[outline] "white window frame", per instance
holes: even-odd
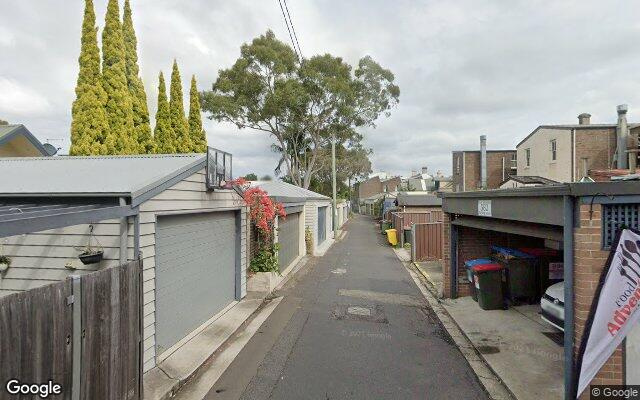
[[[525,159],[526,167],[530,167],[531,155],[531,149],[530,148],[526,148],[525,151]]]
[[[556,139],[551,139],[550,142],[551,159],[552,161],[556,161],[557,159],[557,143]]]

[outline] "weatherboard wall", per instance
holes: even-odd
[[[207,212],[222,210],[239,209],[241,217],[240,292],[241,297],[246,296],[246,274],[248,243],[247,210],[241,197],[232,190],[208,192],[205,187],[205,171],[201,170],[170,187],[140,205],[140,247],[143,257],[144,368],[145,372],[154,367],[156,362],[155,323],[155,243],[156,219],[158,215],[182,213]],[[70,262],[75,266],[87,269],[77,260],[78,248],[86,245],[89,237],[89,225],[79,225],[0,239],[2,244],[1,254],[9,255],[13,263],[0,280],[0,296],[26,290],[59,281],[73,274],[84,274],[91,271],[69,270],[65,265]],[[104,259],[97,267],[102,269],[119,263],[120,233],[120,220],[107,220],[94,224],[94,235],[104,250]],[[127,259],[133,259],[134,243],[132,218],[130,220],[128,232]]]

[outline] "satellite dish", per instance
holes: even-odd
[[[44,149],[47,155],[47,156],[51,156],[55,155],[58,151],[58,148],[49,143],[44,143],[43,146]]]

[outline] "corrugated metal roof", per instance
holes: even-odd
[[[280,201],[297,200],[303,199],[310,200],[330,200],[330,198],[328,197],[304,188],[278,180],[272,181],[251,181],[250,184],[253,187],[259,187],[267,192],[270,197],[276,198]]]
[[[23,125],[0,125],[0,138],[2,138],[4,136],[9,134],[18,128],[22,126]]]
[[[136,193],[148,191],[187,170],[201,164],[204,168],[205,154],[106,156],[72,157],[65,156],[55,157],[0,158],[0,195],[51,195],[55,194],[76,195],[93,195],[118,194],[134,196]]]

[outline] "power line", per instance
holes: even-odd
[[[303,57],[301,49],[298,40],[297,36],[292,19],[289,12],[286,0],[283,0],[285,7],[286,12],[292,29],[296,44],[297,45],[299,54],[301,58]]]
[[[278,0],[282,13],[284,20],[285,18],[285,23],[287,27],[287,28],[294,51],[299,60],[300,62],[301,60],[301,55],[299,54],[295,44],[291,30],[289,24],[289,22],[285,14],[285,13],[281,0]]]

